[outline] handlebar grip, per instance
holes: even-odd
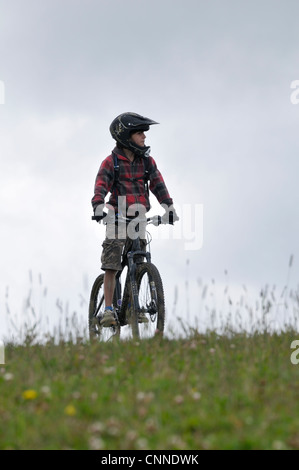
[[[172,211],[170,211],[169,214],[169,224],[172,225],[174,224],[174,215]]]
[[[155,216],[148,218],[147,221],[148,222],[152,221],[155,226],[160,226],[158,225],[162,224],[162,217],[159,215],[155,215]]]
[[[96,220],[98,222],[102,221],[106,216],[107,215],[106,213],[101,216],[99,216],[95,215],[91,217],[92,220]]]

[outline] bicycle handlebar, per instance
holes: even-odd
[[[138,219],[137,217],[130,218],[117,215],[115,217],[116,220],[126,222],[132,222],[130,221],[134,220],[137,222],[143,222],[152,223],[157,226],[162,224],[166,225],[167,224],[173,225],[174,224],[172,211],[170,211],[169,214],[169,218],[167,222],[162,221],[162,216],[158,215],[155,215],[151,217],[147,218]],[[102,216],[99,216],[95,215],[90,218],[93,220],[97,220],[95,221],[100,222],[105,219],[109,215],[105,212]]]

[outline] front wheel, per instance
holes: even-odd
[[[162,336],[164,331],[165,321],[165,303],[163,286],[161,277],[157,268],[153,263],[141,263],[137,269],[136,277],[138,292],[138,297],[140,310],[137,315],[141,314],[141,318],[145,317],[149,322],[134,322],[133,335],[142,339],[150,338],[158,334]]]

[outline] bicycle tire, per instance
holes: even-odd
[[[138,316],[139,312],[133,312],[134,318],[132,325],[132,329],[133,337],[143,339],[150,338],[157,335],[163,336],[165,324],[165,302],[163,284],[159,271],[155,265],[147,262],[148,263],[141,263],[137,268],[136,278],[138,291],[138,296],[140,309],[146,316],[148,320],[148,323],[138,323]]]
[[[91,291],[89,305],[88,323],[89,329],[89,335],[91,340],[96,338],[101,341],[106,342],[115,337],[119,337],[120,333],[120,326],[118,325],[111,327],[104,327],[100,326],[98,318],[103,314],[105,305],[104,298],[104,274],[100,274],[95,280]]]

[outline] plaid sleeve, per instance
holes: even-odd
[[[91,202],[94,210],[99,204],[103,204],[106,196],[111,190],[113,185],[114,177],[114,166],[112,156],[110,156],[103,160],[97,175],[96,178],[94,190],[94,195]]]
[[[165,204],[169,206],[173,204],[173,200],[170,196],[162,175],[158,169],[155,161],[152,157],[148,157],[150,160],[149,170],[150,184],[150,188],[151,192],[155,195],[157,199],[160,204]]]

